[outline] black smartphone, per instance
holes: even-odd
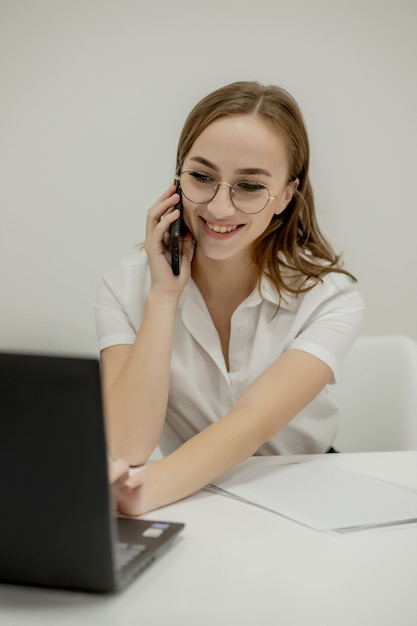
[[[179,181],[176,181],[176,192],[180,194],[180,199],[174,208],[180,210],[180,216],[175,220],[171,226],[170,233],[170,241],[171,261],[172,271],[175,276],[180,274],[181,259],[180,250],[180,237],[182,233],[183,229],[182,211],[181,192]]]

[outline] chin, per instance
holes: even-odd
[[[216,247],[197,244],[202,258],[203,257],[217,262],[229,261],[238,257],[251,256],[251,250],[233,249],[226,249],[220,246],[216,249]]]

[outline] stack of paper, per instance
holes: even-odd
[[[223,494],[238,498],[253,505],[260,506],[318,531],[331,531],[340,533],[407,523],[417,522],[417,492],[411,489],[336,467],[320,460],[282,465],[268,466],[256,464],[257,459],[249,459],[220,478],[212,487]]]

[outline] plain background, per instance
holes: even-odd
[[[97,354],[97,343],[94,322],[94,297],[101,274],[143,240],[146,211],[171,183],[178,136],[188,111],[206,93],[231,81],[246,79],[279,84],[294,94],[305,116],[312,146],[312,176],[321,227],[336,248],[344,253],[346,267],[357,275],[368,309],[362,334],[406,333],[417,339],[417,228],[415,182],[417,159],[417,2],[413,0],[250,0],[149,0],[0,0],[0,287],[0,349]]]

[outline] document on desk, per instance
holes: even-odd
[[[358,473],[333,466],[320,460],[280,465],[256,464],[257,459],[249,459],[224,475],[211,486],[214,490],[266,509],[316,530],[341,533],[417,522],[417,491]]]

